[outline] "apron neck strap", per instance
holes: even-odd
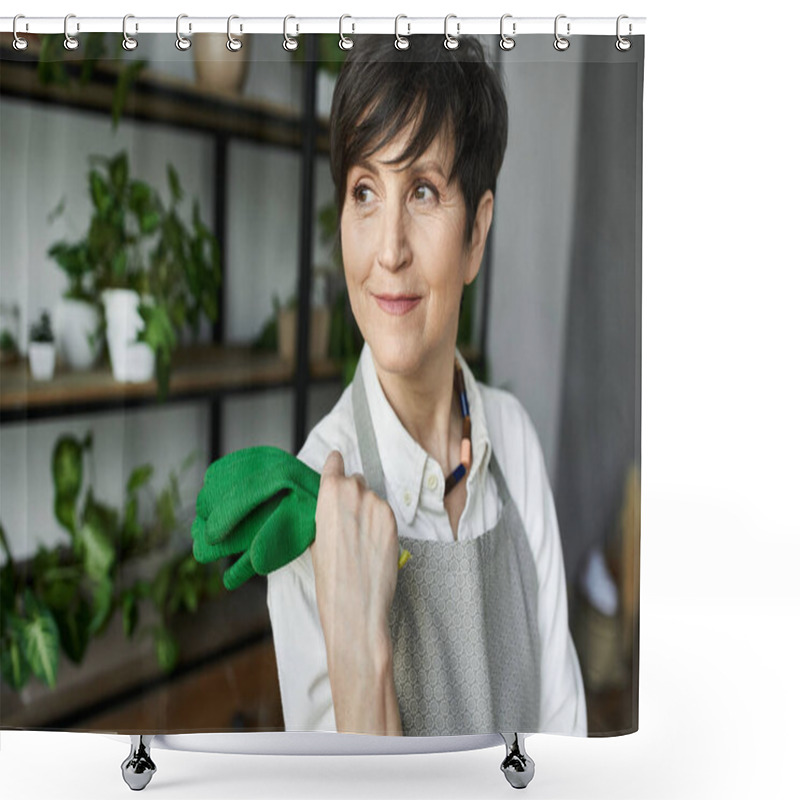
[[[358,363],[353,382],[353,398],[354,418],[364,477],[370,489],[386,501],[385,482],[376,439],[368,404],[360,359]]]

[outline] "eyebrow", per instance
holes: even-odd
[[[436,173],[446,180],[447,178],[439,162],[433,159],[429,159],[424,161],[415,161],[405,167],[399,166],[395,166],[393,171],[398,172],[405,171],[409,171],[413,174],[417,174],[428,171],[432,171]],[[360,167],[365,169],[373,174],[377,174],[374,164],[371,160],[360,158],[352,166]]]

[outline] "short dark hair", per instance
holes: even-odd
[[[497,176],[503,161],[507,141],[508,109],[500,75],[487,61],[483,47],[477,38],[461,35],[458,49],[447,50],[440,35],[413,35],[408,50],[400,51],[394,46],[395,37],[390,35],[361,35],[354,38],[355,45],[349,52],[334,89],[330,122],[331,170],[335,188],[339,222],[344,205],[348,170],[359,160],[372,155],[395,138],[412,121],[415,127],[406,150],[392,163],[403,163],[421,156],[442,129],[450,134],[454,145],[454,157],[448,182],[457,179],[466,204],[465,245],[469,244],[479,200],[487,189],[495,193]]]

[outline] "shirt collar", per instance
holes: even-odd
[[[426,468],[435,469],[441,474],[441,468],[416,441],[405,428],[386,398],[376,372],[371,350],[365,341],[360,359],[366,394],[386,484],[387,496],[394,496],[396,506],[407,525],[411,526],[419,504]],[[488,467],[491,451],[482,398],[477,382],[461,353],[456,349],[456,356],[462,368],[470,413],[473,464],[467,480],[471,488]],[[438,486],[440,501],[444,495],[444,481],[449,475],[444,475]]]

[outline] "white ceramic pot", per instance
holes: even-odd
[[[55,344],[51,342],[30,342],[28,349],[29,362],[32,376],[34,380],[41,381],[48,381],[52,379],[54,373],[56,352]]]
[[[88,370],[94,365],[100,352],[102,340],[98,333],[100,319],[98,309],[91,303],[74,299],[62,298],[56,307],[54,318],[54,329],[59,357],[63,359],[64,364],[74,370]]]
[[[140,296],[132,290],[122,289],[105,290],[102,295],[106,318],[106,334],[114,379],[120,382],[146,382],[153,378],[155,370],[155,353],[146,343],[137,341],[138,333],[144,329],[144,321],[138,311]]]
[[[243,47],[237,52],[230,52],[226,46],[228,38],[226,33],[197,33],[192,36],[192,45],[196,82],[202,88],[236,94],[241,92],[247,75],[249,63],[247,36],[234,36],[243,42]]]

